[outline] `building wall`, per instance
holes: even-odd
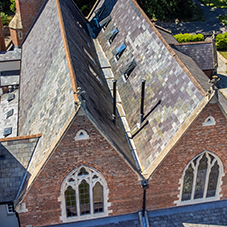
[[[205,150],[212,152],[218,156],[222,161],[225,174],[227,167],[227,146],[226,142],[227,128],[226,129],[227,120],[219,108],[218,104],[210,103],[204,109],[178,142],[177,143],[157,169],[149,181],[149,188],[147,191],[147,209],[151,210],[176,206],[174,202],[178,200],[178,196],[180,193],[179,187],[180,187],[179,181],[186,166],[195,156],[201,153]],[[223,195],[221,199],[227,199],[227,177],[226,175],[222,177],[223,184],[221,186],[221,190],[220,194]],[[207,117],[213,116],[216,122],[216,125],[210,126],[202,126]]]
[[[77,116],[75,120],[54,152],[37,178],[23,201],[26,205],[28,212],[19,214],[20,217],[21,227],[25,227],[26,225],[39,226],[61,223],[60,217],[61,215],[61,204],[58,200],[60,193],[60,189],[63,181],[69,173],[78,167],[84,165],[95,169],[101,173],[107,182],[109,192],[108,199],[110,215],[115,215],[136,212],[142,208],[142,199],[143,193],[138,175],[134,172],[116,152],[105,139],[96,129],[92,123],[84,116]],[[85,130],[89,136],[88,140],[75,141],[74,139],[77,133],[80,129]]]
[[[22,23],[23,29],[23,37],[24,39],[28,32],[35,20],[45,0],[38,0],[40,1],[34,0],[16,0],[16,7],[18,11],[20,11]],[[20,43],[18,44],[21,44],[21,41],[19,41]]]

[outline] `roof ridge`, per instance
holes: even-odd
[[[154,26],[161,30],[162,30],[170,34],[171,34],[173,33],[169,30],[164,28],[165,27],[159,26],[161,25],[154,24]]]
[[[13,137],[1,138],[0,141],[1,142],[13,141],[18,140],[30,139],[34,138],[38,138],[42,136],[42,133],[37,134],[31,135],[19,136]]]
[[[140,12],[151,27],[156,34],[161,40],[166,47],[172,55],[174,58],[182,68],[184,71],[188,76],[193,83],[204,97],[206,96],[206,92],[202,87],[191,73],[184,64],[179,58],[176,54],[171,47],[162,36],[155,26],[150,20],[143,10],[141,8],[136,1],[137,0],[131,0],[134,4],[135,6]]]
[[[77,92],[77,86],[75,72],[73,67],[71,58],[68,44],[67,40],[66,33],[64,25],[63,17],[62,14],[59,0],[55,0],[57,8],[58,15],[60,27],[61,32],[62,36],[63,43],[65,51],[67,63],[68,63],[69,70],[71,82],[72,83],[72,87],[74,94],[74,99],[77,104],[79,102],[79,98]]]
[[[212,43],[212,41],[198,41],[196,42],[191,42],[177,43],[170,44],[168,45],[173,46],[188,45],[192,45],[201,44]]]

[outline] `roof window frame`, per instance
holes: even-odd
[[[122,44],[112,51],[113,56],[114,54],[114,58],[117,62],[119,60],[125,50],[127,46],[124,42],[123,44]]]
[[[108,45],[112,45],[110,44],[112,43],[114,39],[117,35],[119,32],[118,28],[114,28],[116,29],[113,29],[110,33],[106,35],[106,40],[107,38]]]
[[[101,21],[99,23],[100,28],[101,26],[103,33],[105,31],[108,25],[112,19],[111,15],[108,16]]]
[[[127,81],[130,75],[134,69],[137,65],[136,61],[135,60],[134,58],[133,60],[128,63],[119,70],[122,75],[124,80],[125,80],[125,82]]]

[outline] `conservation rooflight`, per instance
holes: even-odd
[[[117,27],[116,29],[115,27],[115,29],[111,31],[107,36],[106,34],[106,39],[107,39],[109,44],[111,44],[118,33],[119,32]]]
[[[131,73],[136,66],[137,65],[134,59],[126,65],[121,68],[120,71],[122,75],[124,75],[125,80],[127,80],[129,77]]]
[[[96,10],[95,9],[95,13],[96,17],[100,17],[103,13],[106,7],[104,6],[106,5],[102,5],[101,7]]]
[[[110,15],[104,19],[103,20],[99,22],[100,28],[101,26],[104,31],[112,18]]]
[[[126,48],[126,44],[124,42],[122,45],[118,47],[114,50],[112,52],[116,60],[120,60],[119,59],[123,52]]]

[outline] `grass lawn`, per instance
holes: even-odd
[[[215,7],[218,8],[227,8],[227,0],[200,0],[201,2],[202,3],[207,6]]]
[[[227,59],[227,50],[225,51],[219,51],[220,54],[226,59]]]

